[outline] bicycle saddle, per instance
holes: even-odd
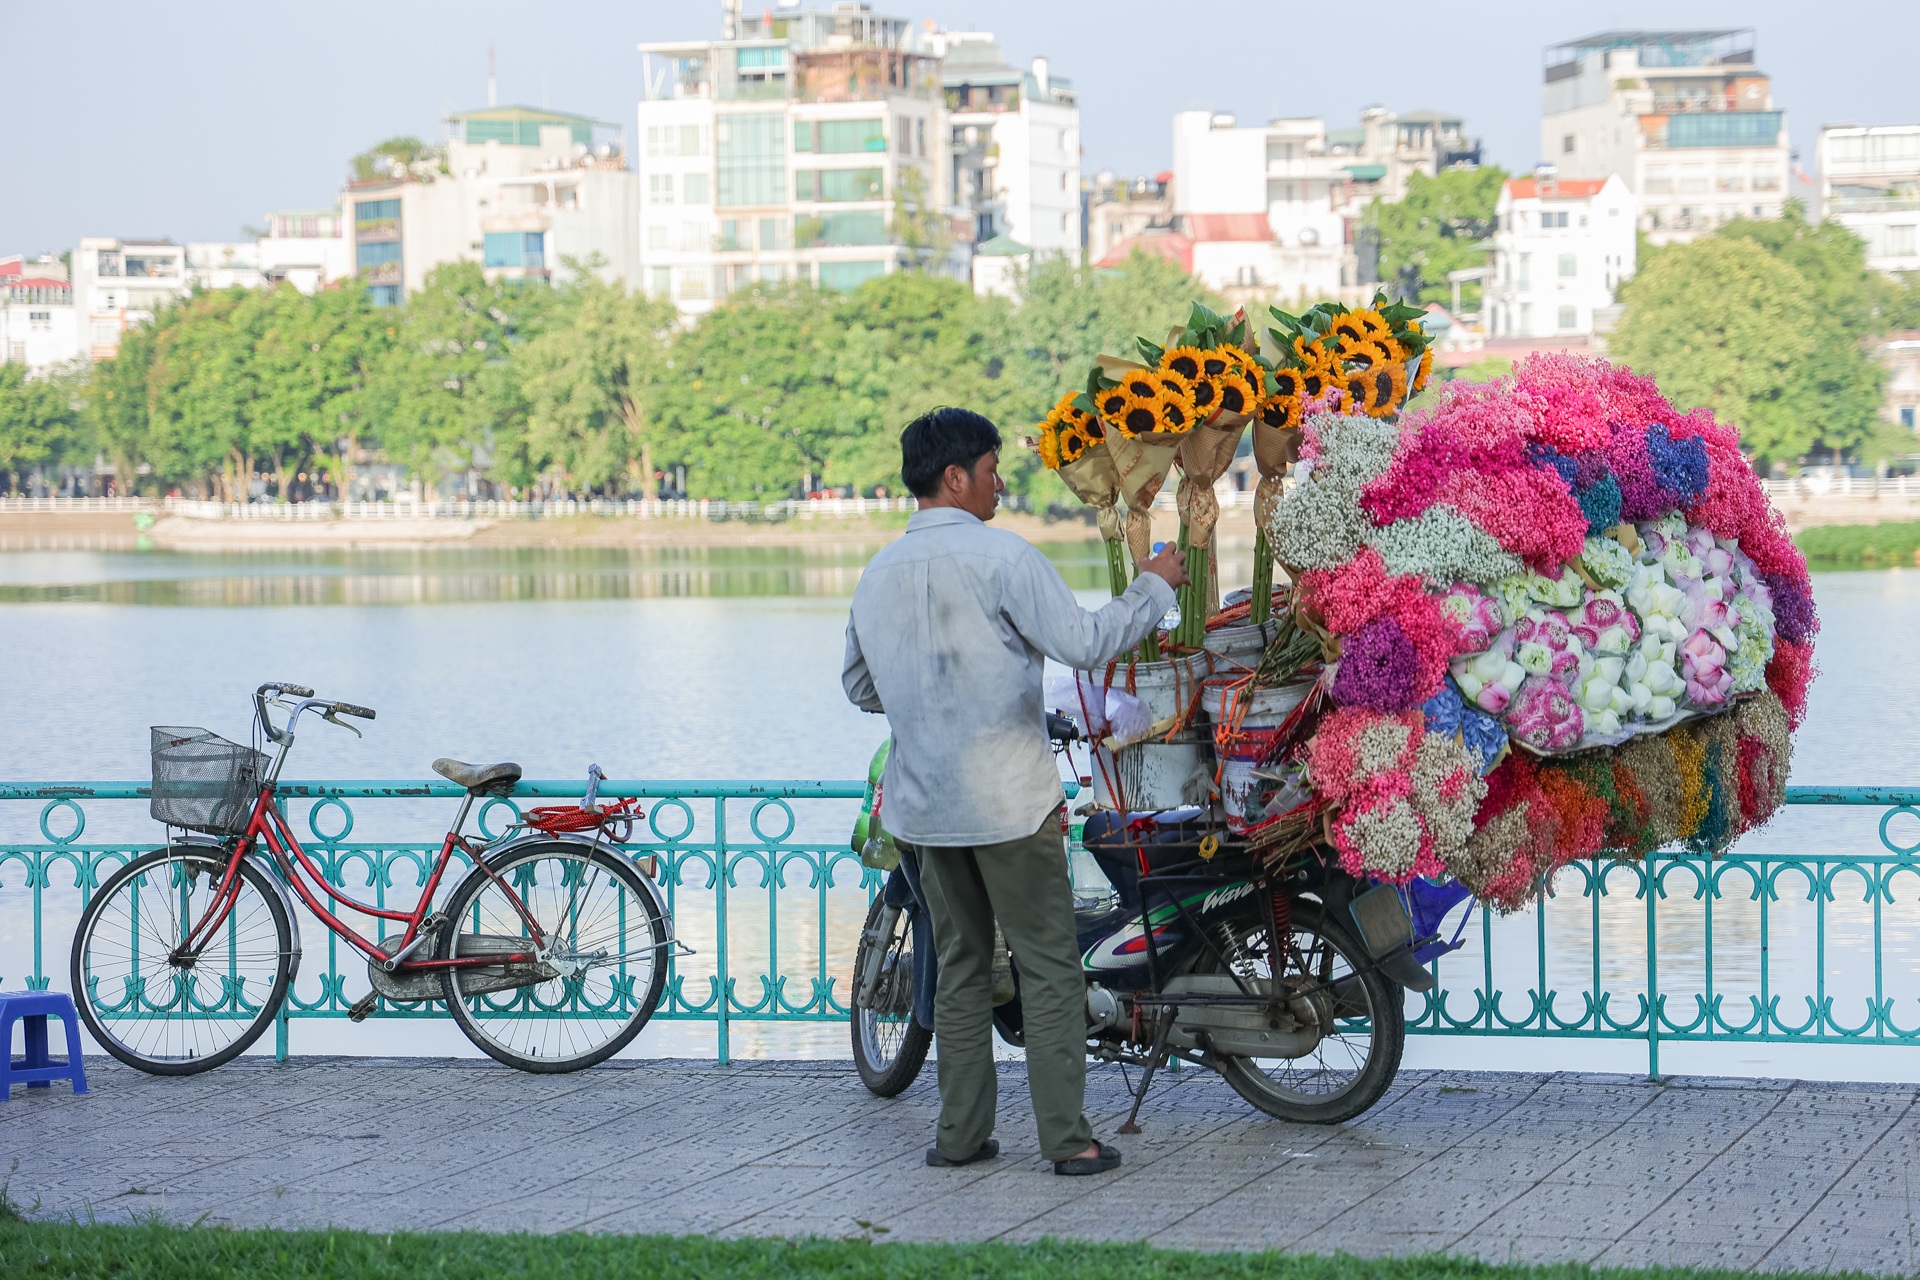
[[[432,765],[435,772],[474,793],[492,792],[503,794],[523,776],[522,767],[516,763],[506,762],[480,766],[444,757],[435,760]]]

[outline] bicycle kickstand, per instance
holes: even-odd
[[[1121,1135],[1135,1135],[1142,1132],[1137,1122],[1137,1118],[1155,1072],[1168,1059],[1170,1052],[1168,1043],[1173,1024],[1175,1009],[1171,1006],[1167,1006],[1163,1015],[1164,1019],[1157,1034],[1143,1073],[1142,1081],[1134,1095],[1132,1107],[1126,1120],[1117,1131]]]

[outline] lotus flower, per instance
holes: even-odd
[[[1580,602],[1584,589],[1584,582],[1576,573],[1564,568],[1552,577],[1536,573],[1528,575],[1525,581],[1527,594],[1534,600],[1542,604],[1562,608],[1573,607]]]
[[[1640,637],[1641,631],[1639,622],[1625,606],[1617,592],[1603,591],[1590,596],[1579,610],[1568,614],[1574,636],[1588,649],[1600,653],[1625,655]]]
[[[1516,626],[1514,659],[1531,675],[1549,675],[1569,681],[1580,667],[1581,645],[1566,617],[1559,612],[1531,610]]]
[[[1501,633],[1486,651],[1472,657],[1456,657],[1450,665],[1450,670],[1464,697],[1482,711],[1496,715],[1504,711],[1526,677],[1526,672],[1512,657],[1515,644],[1514,633],[1510,630]]]
[[[1564,685],[1548,676],[1534,675],[1528,677],[1505,717],[1510,729],[1519,740],[1540,750],[1566,750],[1579,744],[1584,728],[1585,720],[1581,709]]]
[[[1504,625],[1500,603],[1469,583],[1457,583],[1438,601],[1442,617],[1452,634],[1455,654],[1469,654],[1482,652],[1489,648]]]
[[[1681,646],[1686,695],[1696,705],[1713,706],[1724,702],[1732,687],[1732,676],[1725,670],[1727,658],[1726,649],[1706,630],[1695,630]]]

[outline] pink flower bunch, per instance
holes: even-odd
[[[1550,467],[1533,467],[1497,474],[1463,471],[1450,476],[1439,497],[1491,536],[1506,550],[1541,572],[1552,573],[1582,552],[1587,534],[1587,519],[1564,479]]]
[[[1335,846],[1349,872],[1403,882],[1415,876],[1445,875],[1446,860],[1472,836],[1473,818],[1487,790],[1478,773],[1478,758],[1451,736],[1426,733],[1420,712],[1389,714],[1344,707],[1326,716],[1307,750],[1307,770],[1321,796],[1342,805],[1331,825]]]
[[[1732,687],[1732,675],[1726,671],[1727,655],[1722,645],[1706,629],[1694,630],[1680,647],[1687,696],[1696,704],[1703,706],[1716,705],[1724,702]]]
[[[1455,583],[1438,599],[1441,616],[1452,637],[1451,651],[1455,656],[1479,653],[1489,649],[1502,628],[1502,617],[1498,601],[1486,595],[1472,583]]]
[[[1610,389],[1608,384],[1611,367],[1606,361],[1563,354],[1538,354],[1518,362],[1514,376],[1515,390],[1531,395],[1540,405],[1539,417],[1529,434],[1531,440],[1549,445],[1567,455],[1605,447],[1609,441]]]
[[[1505,717],[1511,732],[1520,741],[1539,750],[1553,751],[1570,749],[1578,744],[1584,731],[1584,716],[1581,708],[1564,683],[1553,676],[1534,674],[1528,677]]]
[[[1330,632],[1349,637],[1377,618],[1391,617],[1416,656],[1411,704],[1421,703],[1439,691],[1452,653],[1452,636],[1441,615],[1438,600],[1429,594],[1418,576],[1390,576],[1378,551],[1370,546],[1346,564],[1331,570],[1314,570],[1301,575],[1300,591],[1319,614]]]
[[[1515,640],[1514,659],[1531,675],[1550,676],[1563,682],[1571,681],[1579,670],[1582,646],[1567,618],[1558,611],[1532,610],[1517,621],[1514,631]]]
[[[1641,629],[1638,620],[1614,592],[1604,592],[1589,597],[1578,610],[1569,615],[1573,637],[1588,650],[1606,654],[1624,654],[1639,640]]]
[[[1511,443],[1525,445],[1541,409],[1531,396],[1517,393],[1508,379],[1499,379],[1488,383],[1448,382],[1441,389],[1435,405],[1410,415],[1403,422],[1403,429],[1420,431],[1445,430],[1470,448],[1499,446]]]
[[[1418,740],[1425,731],[1424,718],[1418,710],[1399,713],[1382,713],[1360,708],[1340,708],[1326,715],[1308,746],[1306,758],[1307,768],[1317,793],[1325,800],[1342,804],[1369,790],[1378,774],[1409,773],[1415,763]]]
[[[1530,468],[1522,441],[1517,437],[1490,444],[1469,446],[1446,428],[1431,428],[1404,436],[1387,472],[1371,481],[1362,490],[1361,507],[1378,527],[1417,516],[1432,506],[1451,477],[1460,472],[1504,474]]]

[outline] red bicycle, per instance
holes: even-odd
[[[396,1002],[443,1000],[464,1034],[496,1060],[529,1072],[567,1072],[599,1063],[631,1042],[658,1007],[673,938],[653,859],[636,860],[620,848],[641,812],[632,800],[599,808],[595,766],[582,805],[535,810],[496,841],[476,841],[461,832],[477,800],[508,795],[523,772],[518,764],[471,765],[443,757],[432,767],[467,792],[413,908],[401,912],[365,904],[335,889],[301,846],[275,796],[299,718],[310,712],[357,733],[341,716],[373,720],[376,713],[287,682],[257,689],[254,746],[242,746],[200,729],[154,728],[152,814],[186,833],[129,862],[94,893],[81,917],[72,952],[72,991],[89,1032],[115,1058],[153,1074],[188,1075],[228,1063],[259,1039],[288,995],[301,955],[293,898],[366,959],[373,990],[349,1011],[356,1022],[372,1011],[379,995]],[[367,938],[339,918],[341,908],[402,927],[397,936]],[[456,851],[472,864],[433,910]],[[285,712],[276,728],[270,706]]]

